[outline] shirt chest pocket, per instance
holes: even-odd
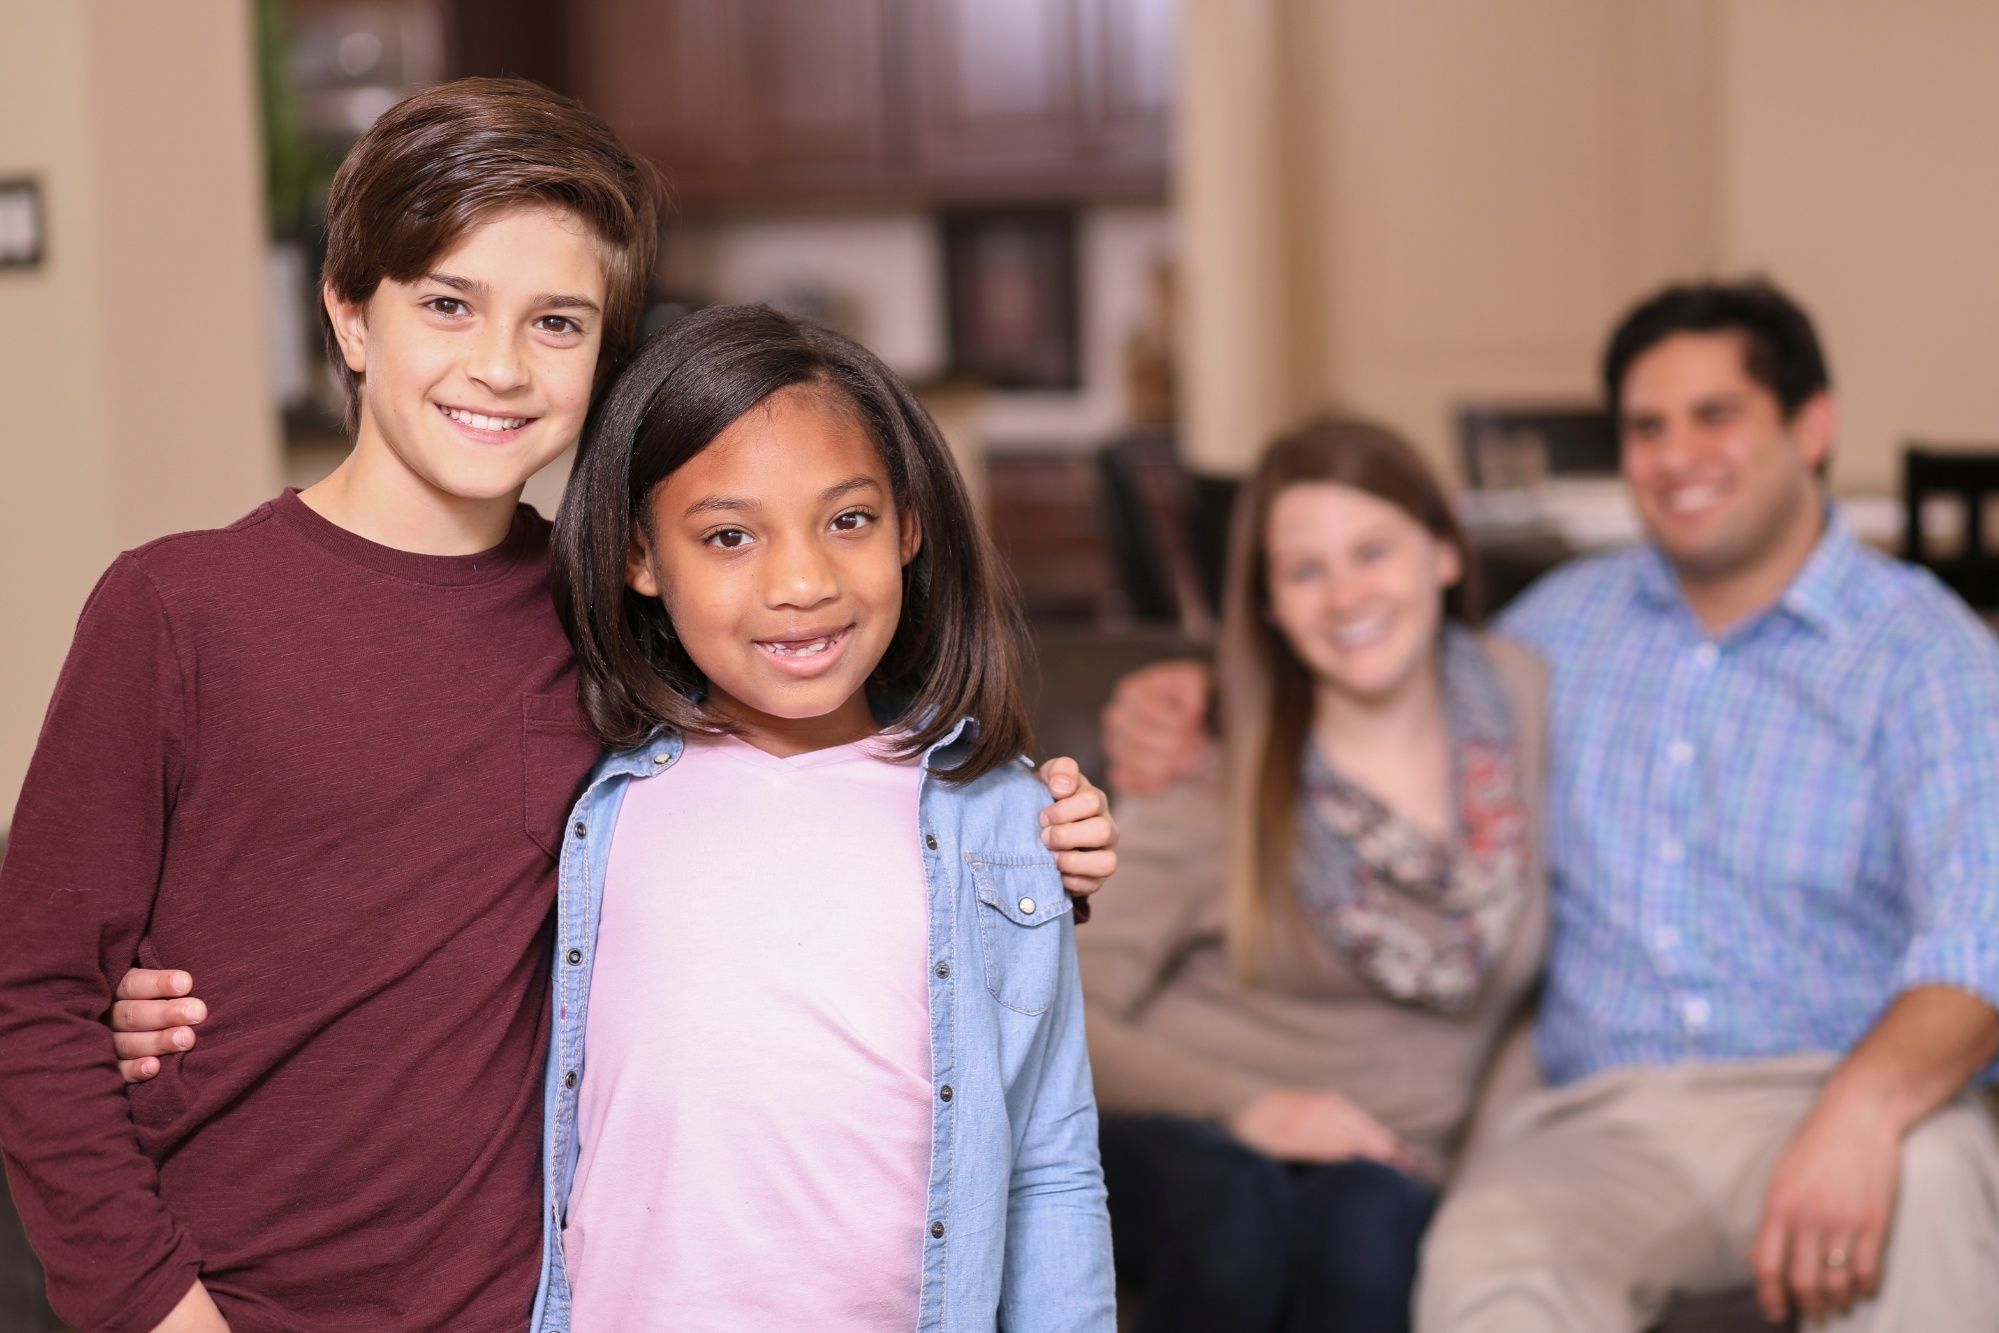
[[[994,858],[967,852],[966,857],[974,882],[984,971],[989,993],[1003,1006],[1027,1015],[1039,1015],[1053,1003],[1061,977],[1063,934],[1057,923],[1070,915],[1072,909],[1051,857]]]
[[[602,748],[584,717],[574,691],[522,695],[522,776],[524,825],[528,836],[552,858],[560,855],[568,814]]]

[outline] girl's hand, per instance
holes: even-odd
[[[1116,846],[1120,835],[1110,812],[1108,796],[1085,778],[1074,760],[1063,756],[1043,763],[1038,774],[1056,800],[1040,812],[1041,841],[1054,852],[1065,890],[1084,898],[1101,887],[1117,868]],[[1078,920],[1086,919],[1086,904],[1078,903]]]
[[[192,976],[182,971],[135,968],[127,972],[116,989],[117,1001],[111,1006],[110,1021],[120,1071],[128,1083],[143,1082],[157,1075],[161,1056],[184,1053],[195,1045],[194,1027],[207,1017],[206,1003],[192,996]]]
[[[1357,1158],[1376,1160],[1412,1173],[1417,1168],[1413,1152],[1373,1117],[1335,1091],[1321,1089],[1278,1088],[1262,1095],[1237,1114],[1227,1127],[1242,1143],[1275,1160],[1318,1164]]]

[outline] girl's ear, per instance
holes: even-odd
[[[900,562],[905,567],[915,559],[922,547],[922,536],[920,523],[913,509],[904,509],[900,514]]]
[[[354,374],[363,375],[366,371],[366,322],[364,305],[345,301],[329,283],[322,286],[322,299],[347,366]]]
[[[659,585],[651,564],[649,551],[643,531],[635,528],[627,554],[626,575],[626,585],[643,597],[660,598]]]

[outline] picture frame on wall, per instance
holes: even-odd
[[[1081,385],[1075,212],[1067,208],[948,213],[942,223],[951,376],[976,380],[1000,389],[1073,391]]]

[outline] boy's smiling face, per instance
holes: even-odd
[[[384,279],[364,306],[342,303],[329,292],[326,300],[346,363],[364,378],[356,456],[374,475],[398,478],[429,502],[512,502],[528,479],[577,440],[589,408],[602,332],[607,280],[603,248],[580,218],[550,207],[526,207],[501,213],[470,229],[417,280],[407,283]]]

